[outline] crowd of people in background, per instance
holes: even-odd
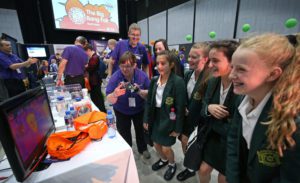
[[[176,177],[180,182],[198,174],[201,183],[210,183],[212,169],[218,171],[218,183],[235,183],[300,182],[300,176],[298,172],[300,168],[300,75],[300,34],[287,37],[278,34],[268,33],[249,37],[240,42],[232,40],[224,40],[195,43],[186,55],[184,46],[179,51],[169,50],[166,39],[159,39],[154,42],[152,53],[150,46],[146,46],[140,43],[141,28],[134,22],[128,29],[128,39],[117,41],[111,38],[108,42],[109,53],[105,50],[101,53],[97,53],[84,36],[78,36],[75,40],[74,45],[66,47],[62,53],[53,55],[47,60],[38,61],[35,57],[24,61],[12,53],[10,42],[4,40],[0,40],[0,101],[16,95],[26,90],[24,82],[25,77],[23,69],[32,65],[38,63],[37,75],[39,80],[51,73],[55,73],[56,86],[79,83],[84,89],[88,83],[91,100],[101,111],[106,112],[105,104],[106,100],[112,105],[116,119],[118,131],[128,144],[132,146],[131,124],[133,123],[136,136],[137,149],[143,158],[147,159],[151,158],[145,138],[147,134],[160,158],[151,167],[153,171],[159,171],[164,165],[168,167],[163,176],[166,181],[171,180],[176,173],[177,168],[175,158],[179,153],[186,154],[185,162],[192,162],[196,156],[199,161],[193,168],[189,163],[184,164],[185,169],[178,173]],[[181,143],[183,152],[176,152],[172,148],[178,138]],[[192,134],[201,135],[202,141],[190,142]],[[187,153],[194,142],[200,147],[197,151]],[[104,96],[101,89],[103,80],[107,82]],[[107,67],[101,74],[99,69],[102,62]],[[185,64],[189,64],[189,70],[185,69]]]

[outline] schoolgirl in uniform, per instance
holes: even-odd
[[[189,58],[188,58],[190,70],[185,73],[184,78],[185,83],[187,88],[187,104],[185,120],[183,124],[183,129],[182,133],[180,137],[183,153],[185,153],[188,141],[189,136],[193,131],[200,117],[200,113],[199,110],[201,109],[202,99],[204,96],[205,90],[207,86],[207,81],[209,77],[208,61],[209,45],[204,42],[202,43],[197,43],[193,45],[189,53]],[[186,169],[177,175],[177,179],[180,181],[186,180],[188,178],[195,175],[194,171],[190,169]],[[197,156],[197,154],[194,155]]]
[[[174,158],[174,153],[171,147],[176,142],[176,138],[182,132],[182,124],[185,110],[186,100],[186,91],[183,79],[172,72],[175,66],[175,59],[169,51],[163,51],[157,54],[157,69],[159,73],[159,77],[154,77],[151,81],[148,93],[144,116],[144,128],[150,131],[151,137],[154,143],[154,147],[160,156],[160,160],[152,165],[152,170],[157,171],[168,164],[168,168],[164,175],[164,180],[171,180],[176,171],[176,166]]]
[[[210,180],[210,175],[213,169],[215,169],[219,172],[218,181],[220,183],[226,182],[225,177],[226,155],[226,147],[227,133],[230,127],[230,123],[234,110],[234,105],[238,97],[233,92],[233,86],[229,75],[231,71],[231,58],[233,53],[239,44],[234,41],[219,41],[212,43],[210,52],[209,53],[209,58],[210,62],[209,64],[213,77],[209,80],[203,103],[201,110],[201,116],[205,119],[205,123],[208,123],[208,134],[203,149],[203,159],[199,171],[200,183],[208,183]]]
[[[232,121],[232,127],[229,133],[228,139],[227,162],[226,175],[228,183],[250,183],[283,182],[287,183],[300,182],[300,177],[299,173],[300,165],[300,155],[299,114],[300,110],[299,103],[300,96],[299,91],[299,60],[299,54],[297,60],[295,60],[293,65],[288,66],[293,59],[295,53],[295,49],[288,41],[286,37],[275,34],[264,34],[247,39],[242,43],[234,54],[232,64],[232,71],[230,75],[232,79],[234,87],[234,93],[245,95],[242,101],[239,105]],[[274,88],[277,81],[281,76],[283,71],[286,72],[276,87]],[[287,66],[288,70],[284,71]]]

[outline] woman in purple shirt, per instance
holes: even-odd
[[[144,102],[148,92],[149,83],[150,83],[146,73],[136,68],[136,58],[134,54],[128,51],[126,51],[121,57],[119,61],[119,65],[120,69],[114,73],[110,79],[106,89],[106,93],[108,102],[112,103],[113,107],[116,117],[117,128],[119,132],[129,145],[132,146],[131,127],[131,121],[133,121],[134,127],[135,129],[138,152],[143,155],[144,158],[149,159],[150,155],[147,150],[147,146],[144,139],[143,124]]]

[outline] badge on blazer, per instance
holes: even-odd
[[[273,150],[260,150],[262,151],[257,151],[258,158],[259,162],[260,163],[266,166],[273,167],[279,166],[280,164],[280,158],[278,152]]]
[[[165,104],[170,105],[172,105],[174,101],[175,100],[171,97],[167,97],[166,100]]]
[[[201,96],[198,91],[194,93],[193,98],[195,100],[201,100]]]

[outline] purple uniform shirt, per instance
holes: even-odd
[[[62,54],[62,58],[68,60],[64,73],[67,75],[74,76],[83,75],[85,70],[85,66],[88,62],[88,57],[83,48],[83,47],[79,45],[74,45],[76,46],[69,46],[65,48]]]
[[[133,53],[136,56],[137,60],[137,68],[141,69],[141,65],[144,64],[144,65],[148,65],[149,63],[147,52],[145,46],[140,43],[135,47],[134,48],[129,44],[129,40],[123,40],[118,42],[112,54],[112,57],[115,61],[112,72],[113,73],[118,70],[119,70],[119,63],[118,63],[120,58],[124,52],[129,51]]]
[[[15,70],[10,69],[9,66],[16,63],[21,63],[24,61],[15,55],[13,54],[8,54],[1,51],[0,52],[0,77],[3,79],[24,79],[25,77],[24,72],[23,74],[22,68]]]
[[[137,93],[131,93],[130,91],[126,91],[125,95],[119,96],[117,101],[113,106],[114,110],[116,110],[124,114],[129,115],[133,115],[138,113],[144,110],[144,99],[140,97]],[[127,82],[124,76],[120,70],[119,70],[114,73],[110,79],[106,89],[106,95],[108,95],[112,93],[119,84],[119,83],[123,81]],[[149,87],[150,82],[146,74],[142,71],[138,69],[134,69],[134,77],[132,81],[132,83],[137,83],[140,87],[140,89],[148,89]],[[129,107],[129,98],[131,97],[135,98],[136,107]]]

